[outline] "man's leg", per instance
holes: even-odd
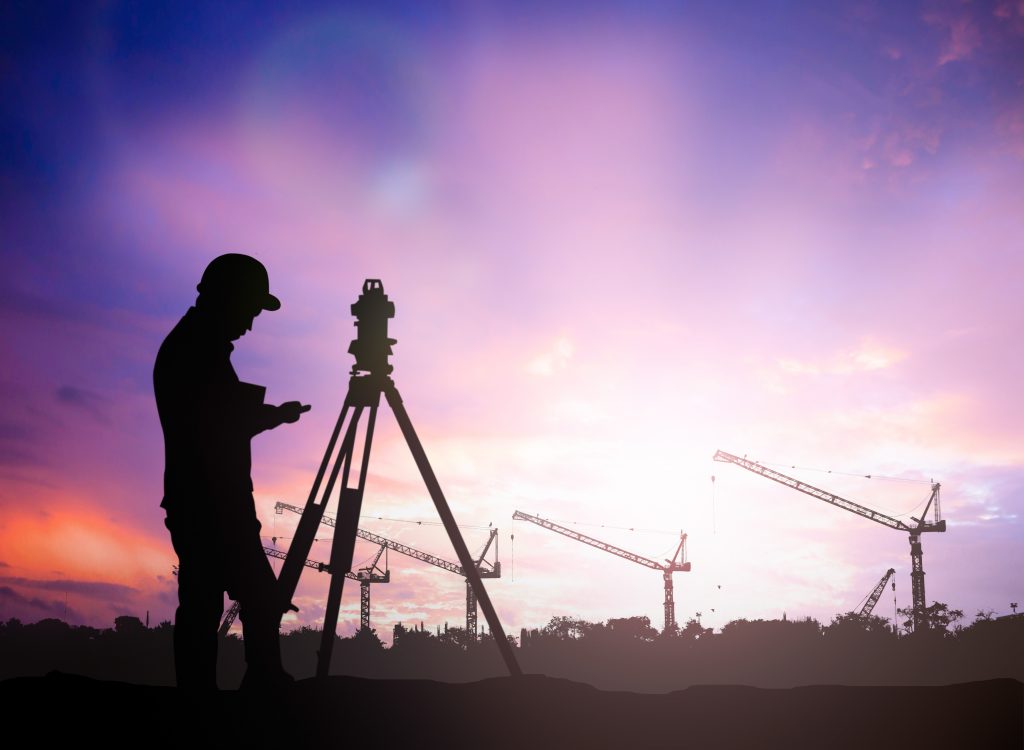
[[[168,516],[164,523],[171,533],[172,543],[179,559],[178,582],[179,605],[176,612],[173,636],[176,679],[179,688],[206,690],[217,690],[216,674],[217,668],[218,629],[223,610],[223,585],[220,581],[215,560],[211,557],[208,536],[181,519]]]
[[[257,529],[242,532],[227,546],[235,551],[228,564],[229,572],[228,593],[240,603],[239,617],[243,628],[243,640],[247,665],[247,680],[274,680],[286,677],[281,660],[279,631],[283,610],[278,592],[278,583],[272,567],[266,555]]]

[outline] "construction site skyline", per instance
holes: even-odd
[[[721,448],[912,526],[939,483],[945,531],[923,539],[926,601],[1005,614],[1022,597],[1024,482],[1020,280],[1024,274],[1024,141],[1019,8],[993,3],[869,11],[790,9],[785,23],[767,24],[751,8],[625,9],[441,11],[432,22],[406,8],[280,9],[270,21],[257,9],[241,10],[229,29],[211,9],[183,19],[137,17],[117,4],[24,18],[14,50],[24,79],[6,83],[9,131],[33,146],[4,166],[0,333],[7,356],[0,391],[0,620],[58,618],[103,628],[120,614],[174,619],[176,558],[163,524],[161,432],[152,392],[152,363],[163,336],[195,301],[195,287],[210,259],[224,252],[248,252],[264,261],[282,309],[255,318],[252,335],[236,341],[232,361],[242,381],[266,385],[268,402],[297,397],[313,409],[287,431],[254,438],[252,475],[264,546],[285,551],[299,518],[277,504],[303,505],[346,391],[353,331],[349,306],[365,279],[383,279],[397,306],[393,362],[405,401],[470,550],[502,566],[485,586],[511,635],[563,613],[594,621],[644,614],[659,628],[665,617],[666,577],[512,516],[528,513],[662,565],[687,549],[672,592],[678,624],[698,613],[707,628],[738,619],[818,618],[855,609],[891,567],[899,608],[912,604],[908,537],[712,458]],[[380,545],[363,536],[356,544],[353,570],[388,564],[389,582],[347,586],[337,633],[349,636],[360,624],[360,588],[372,590],[371,623],[385,639],[395,623],[466,623],[465,576],[395,551],[399,544],[455,566],[458,562],[392,414],[381,411],[360,529],[394,543],[379,560]],[[304,570],[284,630],[323,622],[328,577]],[[874,613],[893,618],[892,590],[884,590]],[[327,560],[329,545],[316,541],[308,559]]]

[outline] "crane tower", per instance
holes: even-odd
[[[912,618],[915,632],[920,628],[927,628],[923,551],[919,535],[926,532],[946,532],[946,521],[940,518],[939,492],[941,484],[932,482],[931,495],[920,518],[910,517],[916,523],[912,527],[902,521],[793,478],[753,461],[718,450],[713,457],[715,461],[728,462],[857,515],[861,516],[892,529],[908,533],[911,552]],[[926,521],[926,516],[934,503],[934,521]]]
[[[664,587],[664,633],[669,633],[675,630],[677,626],[675,615],[674,588],[672,576],[673,572],[688,572],[692,569],[690,562],[686,561],[686,551],[685,546],[687,535],[681,532],[679,544],[671,560],[666,560],[664,564],[614,546],[539,517],[530,515],[517,510],[513,516],[513,520],[526,520],[542,527],[636,563],[662,572]]]

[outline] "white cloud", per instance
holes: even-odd
[[[530,361],[527,367],[529,373],[540,376],[549,376],[558,371],[565,369],[574,352],[574,345],[567,337],[559,337],[548,350],[538,355]]]

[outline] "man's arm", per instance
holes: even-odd
[[[297,422],[301,414],[310,410],[311,406],[302,404],[298,401],[289,401],[278,406],[267,404],[260,404],[253,421],[252,436],[268,429],[272,429],[284,423],[292,423]]]

